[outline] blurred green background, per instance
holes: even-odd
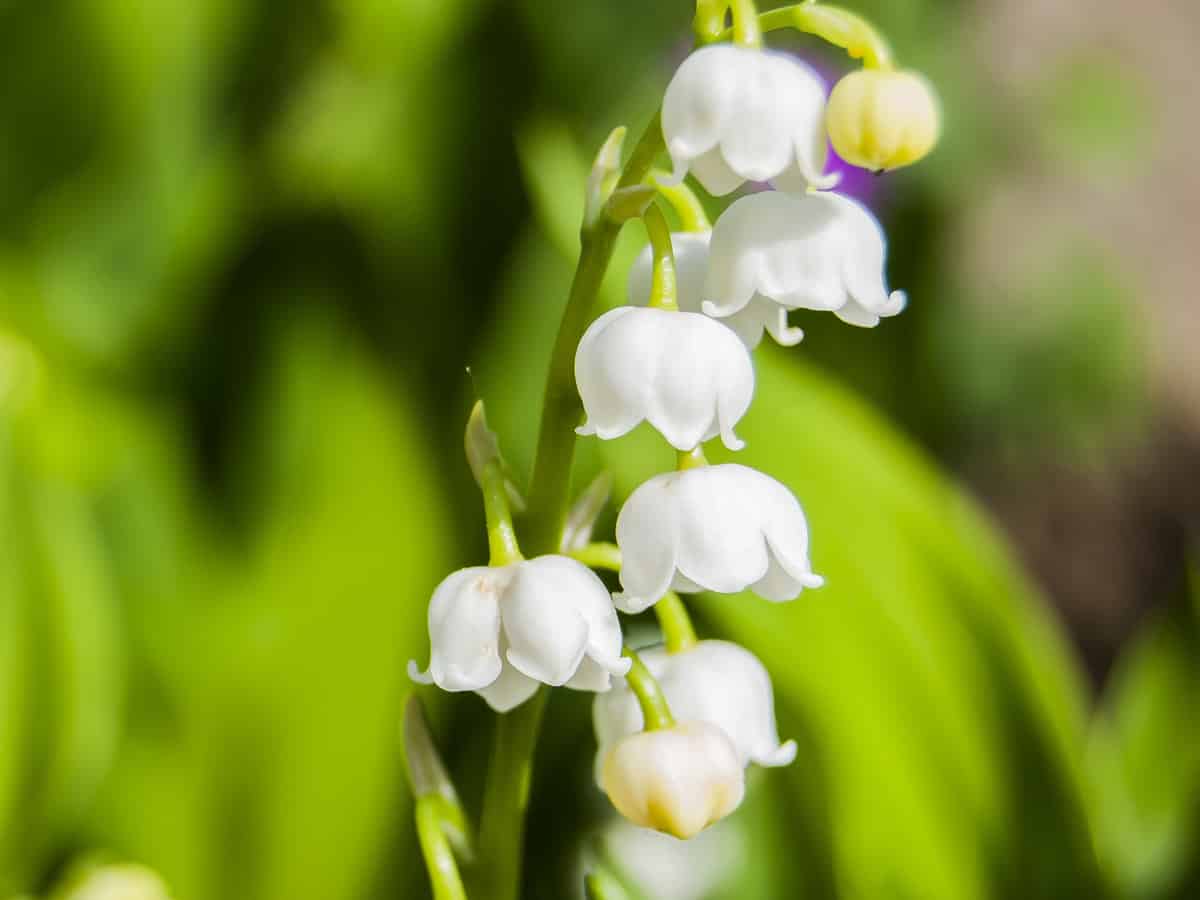
[[[465,414],[478,390],[518,472],[527,474],[548,350],[573,266],[586,160],[614,124],[643,128],[689,41],[687,0],[53,0],[0,2],[0,896],[46,892],[73,862],[97,851],[156,867],[180,900],[343,900],[427,896],[398,749],[405,660],[426,658],[425,602],[446,571],[485,558],[480,503],[459,449]],[[1128,3],[867,0],[850,5],[884,28],[902,61],[927,71],[944,95],[947,136],[934,156],[912,170],[852,183],[888,227],[891,283],[910,292],[910,309],[870,332],[811,315],[801,347],[760,351],[758,400],[744,424],[745,460],[788,482],[808,509],[823,590],[781,607],[744,597],[698,600],[701,632],[746,642],[774,671],[782,733],[802,745],[793,767],[755,774],[747,807],[721,831],[723,864],[698,888],[679,846],[649,852],[663,898],[1191,898],[1200,893],[1200,592],[1189,589],[1189,545],[1200,519],[1200,375],[1194,241],[1200,204],[1190,49],[1200,37],[1200,11],[1189,4]],[[526,896],[550,900],[578,892],[581,853],[636,860],[589,778],[592,748],[587,697],[556,691],[534,785]],[[478,697],[428,694],[437,734],[468,804],[478,800],[491,718]],[[579,482],[607,466],[623,495],[670,456],[650,434],[581,448]],[[624,269],[645,238],[627,228],[604,302],[622,302]],[[807,39],[781,38],[834,79],[849,63]]]

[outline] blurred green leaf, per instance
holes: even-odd
[[[0,776],[0,889],[25,887],[77,832],[111,763],[119,732],[123,694],[119,617],[110,562],[105,549],[92,487],[46,452],[52,433],[73,410],[67,382],[44,372],[37,399],[18,411],[0,408],[0,531],[3,537],[2,614],[15,630],[1,638],[9,651],[0,667],[0,756],[6,757]],[[86,417],[75,415],[73,441],[86,431]]]
[[[1158,900],[1194,896],[1200,881],[1200,719],[1195,712],[1200,690],[1200,589],[1198,582],[1190,599],[1177,603],[1145,624],[1139,638],[1125,653],[1113,674],[1093,728],[1089,759],[1100,849],[1126,896]]]
[[[1098,249],[1082,246],[1051,247],[1034,270],[1018,275],[1011,293],[946,310],[938,323],[944,363],[952,369],[946,381],[961,411],[959,416],[977,442],[1019,450],[1055,442],[1058,450],[1075,451],[1114,442],[1137,432],[1146,410],[1142,326],[1123,273]]]
[[[162,723],[139,735],[109,793],[107,819],[184,897],[354,898],[368,890],[381,858],[409,845],[411,836],[399,755],[399,720],[406,659],[428,654],[423,615],[429,592],[450,564],[450,530],[420,427],[405,406],[396,402],[353,338],[334,319],[298,317],[285,331],[272,377],[260,396],[255,440],[244,455],[253,508],[260,511],[245,559],[232,558],[213,573],[191,573],[194,615],[180,620],[171,641],[188,662],[178,677],[166,746],[156,749],[152,740]],[[143,822],[170,818],[192,824],[148,833]],[[164,784],[183,783],[164,798]]]
[[[1039,88],[1036,103],[1041,109],[1033,116],[1050,151],[1073,165],[1088,165],[1109,169],[1122,167],[1141,159],[1148,140],[1150,128],[1147,112],[1151,107],[1148,88],[1139,81],[1139,72],[1118,54],[1077,55],[1058,61]]]

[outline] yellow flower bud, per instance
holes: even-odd
[[[933,149],[940,135],[940,106],[932,85],[920,73],[887,69],[863,69],[848,74],[836,84],[829,98],[826,114],[827,129],[835,150],[847,162],[876,172],[899,168],[917,162]]]
[[[633,734],[614,743],[605,756],[601,776],[601,785],[618,811],[636,825],[661,831],[681,839],[690,838],[736,809],[744,796],[744,768],[731,741],[722,730],[707,722],[691,721],[663,729]]]

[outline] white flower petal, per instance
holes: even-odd
[[[645,419],[679,450],[689,450],[720,433],[731,450],[742,445],[732,430],[752,402],[755,372],[747,349],[728,329],[701,314],[637,307],[621,307],[600,317],[585,334],[575,358],[576,380],[588,421],[579,432],[607,439],[621,436]]]
[[[632,493],[618,515],[616,536],[623,555],[621,579],[625,592],[615,598],[619,608],[636,613],[657,601],[668,585],[681,592],[713,591],[730,594],[759,585],[769,600],[793,599],[803,588],[820,586],[822,579],[812,573],[808,557],[808,528],[802,509],[790,491],[780,483],[751,468],[735,464],[723,464],[667,473],[651,478]]]
[[[503,712],[525,701],[539,682],[555,686],[567,683],[580,690],[608,690],[611,675],[625,675],[631,662],[621,656],[623,642],[619,623],[608,589],[594,572],[571,557],[549,555],[500,567],[473,567],[450,574],[434,592],[429,613],[431,660],[429,674],[420,673],[414,661],[409,664],[409,676],[420,683],[433,682],[450,691],[476,690],[494,709]]]
[[[696,50],[680,66],[664,94],[662,121],[664,140],[673,163],[674,177],[679,180],[690,170],[709,193],[719,197],[734,190],[745,181],[768,181],[790,173],[817,187],[830,185],[830,177],[821,175],[826,149],[824,122],[825,87],[819,76],[809,67],[787,54],[729,45],[715,45]]]
[[[611,689],[612,677],[611,672],[589,656],[585,656],[573,676],[565,683],[566,687],[576,690],[602,693]]]
[[[634,311],[633,307],[619,307],[599,317],[586,331],[576,352],[575,370],[577,386],[588,418],[576,431],[583,436],[595,434],[602,439],[614,439],[627,433],[643,420],[649,388],[644,372],[634,365],[622,365],[622,358],[645,359],[655,354],[654,342],[656,335],[644,328],[622,326],[623,320]]]
[[[902,292],[888,293],[884,280],[885,241],[882,229],[866,209],[854,201],[831,192],[797,195],[766,191],[736,200],[717,221],[710,240],[708,273],[703,291],[705,312],[714,316],[734,315],[757,301],[788,309],[803,308],[832,311],[848,323],[871,327],[882,317],[897,315],[906,302]],[[763,324],[775,333],[785,326],[783,320],[763,318]]]
[[[794,157],[791,129],[795,126],[796,99],[792,94],[797,82],[794,74],[801,70],[797,61],[771,53],[743,53],[740,69],[741,86],[740,99],[721,141],[721,151],[730,168],[750,181],[766,181],[785,169]],[[823,106],[823,96],[817,101]]]
[[[490,685],[477,691],[494,711],[504,714],[525,702],[535,693],[539,685],[538,681],[527,676],[508,663],[503,666],[500,676]]]
[[[669,498],[670,480],[673,476],[669,474],[650,480],[635,490],[620,510],[616,524],[616,538],[622,550],[621,584],[624,591],[613,598],[617,608],[624,612],[634,614],[647,609],[661,598],[670,587],[675,573],[678,532],[676,511]]]
[[[564,557],[542,557],[519,564],[509,590],[503,595],[501,608],[504,633],[509,643],[506,659],[523,673],[544,683],[556,686],[564,684],[574,674],[585,654],[589,635],[588,624],[573,601],[572,593],[582,587],[575,572],[555,564],[555,561],[574,562]],[[591,576],[604,592],[603,584],[590,570],[575,562],[575,565]]]
[[[743,184],[745,179],[728,165],[720,148],[714,148],[692,160],[689,170],[711,196],[721,197],[731,193]]]
[[[709,466],[689,471],[674,483],[674,497],[679,525],[679,539],[676,566],[681,576],[706,589],[721,593],[733,593],[758,580],[768,563],[765,544],[754,505],[755,495],[744,492],[741,479],[729,478],[729,469]]]
[[[432,648],[429,675],[442,689],[450,691],[476,690],[493,682],[500,675],[501,662],[498,650],[500,626],[499,597],[509,578],[509,570],[484,567],[471,567],[452,573],[436,588],[430,603],[428,621]]]
[[[662,107],[662,125],[669,155],[677,166],[681,164],[686,168],[687,163],[717,146],[738,102],[738,79],[726,77],[731,68],[740,68],[740,51],[728,45],[707,48],[706,52],[694,52],[680,65],[665,91]]]

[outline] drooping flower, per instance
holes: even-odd
[[[616,537],[623,559],[620,577],[624,591],[613,599],[624,612],[637,613],[654,604],[666,591],[735,593],[748,588],[773,602],[794,599],[803,589],[822,586],[823,579],[812,572],[808,552],[808,527],[801,505],[785,486],[757,470],[737,464],[720,464],[661,474],[646,481],[632,493],[617,516]]]
[[[497,712],[507,712],[533,695],[539,683],[600,692],[610,688],[610,675],[625,675],[631,663],[621,657],[622,635],[610,594],[597,576],[583,564],[564,556],[548,555],[499,567],[473,566],[450,574],[434,591],[428,615],[432,659],[427,673],[418,673],[415,661],[409,664],[409,676],[423,683],[435,683],[446,691],[477,691]]]
[[[702,314],[703,292],[708,269],[711,231],[672,233],[677,283],[677,300],[680,310]],[[759,345],[765,329],[780,345],[793,346],[803,338],[803,330],[788,325],[786,308],[760,297],[755,297],[743,308],[734,314],[717,320],[731,329],[751,351]],[[650,296],[653,267],[652,249],[648,245],[635,261],[630,271],[628,290],[630,303],[644,305]]]
[[[835,86],[829,98],[826,122],[830,138],[838,154],[849,163],[874,171],[891,170],[915,163],[928,154],[936,144],[940,135],[940,108],[935,92],[926,78],[917,72],[886,69],[862,69],[846,75]]]
[[[663,833],[636,826],[623,819],[614,819],[605,829],[599,840],[604,854],[607,858],[618,862],[620,872],[642,896],[662,900],[703,900],[714,895],[731,895],[741,876],[749,849],[749,837],[736,818],[726,818],[685,842]]]
[[[690,171],[713,196],[726,195],[748,181],[772,181],[785,190],[832,187],[837,178],[822,175],[826,152],[824,121],[826,88],[818,75],[809,67],[788,54],[732,45],[713,45],[696,50],[679,67],[665,91],[662,110],[663,135],[678,181]]]
[[[717,640],[704,640],[676,653],[668,653],[663,646],[638,651],[640,658],[658,682],[674,715],[683,720],[703,721],[719,727],[732,741],[743,765],[751,763],[769,767],[787,765],[795,758],[796,746],[793,740],[780,744],[775,718],[772,682],[764,666],[750,651],[734,643]],[[636,696],[626,683],[618,682],[611,691],[596,698],[593,707],[593,722],[598,743],[597,766],[601,763],[607,748],[619,739],[643,730],[643,715]]]
[[[640,732],[621,739],[608,748],[601,767],[600,785],[620,813],[635,824],[687,839],[734,811],[744,797],[744,770],[729,738],[716,726],[704,722],[688,721],[664,729]]]
[[[732,430],[751,404],[755,376],[748,351],[731,331],[703,314],[625,306],[606,312],[587,329],[578,348],[575,363],[576,381],[587,419],[577,433],[611,440],[627,433],[646,420],[677,449],[685,452],[718,435],[730,450],[744,446]]]
[[[831,192],[800,194],[764,192],[739,199],[728,208],[715,225],[710,245],[708,274],[704,289],[704,312],[715,317],[733,316],[757,299],[788,309],[828,310],[852,325],[875,327],[882,317],[897,315],[907,303],[903,291],[888,293],[884,277],[885,235],[871,213],[855,201]]]
[[[67,886],[56,895],[68,900],[169,900],[169,891],[157,873],[141,865],[123,863],[88,866],[67,879]]]

